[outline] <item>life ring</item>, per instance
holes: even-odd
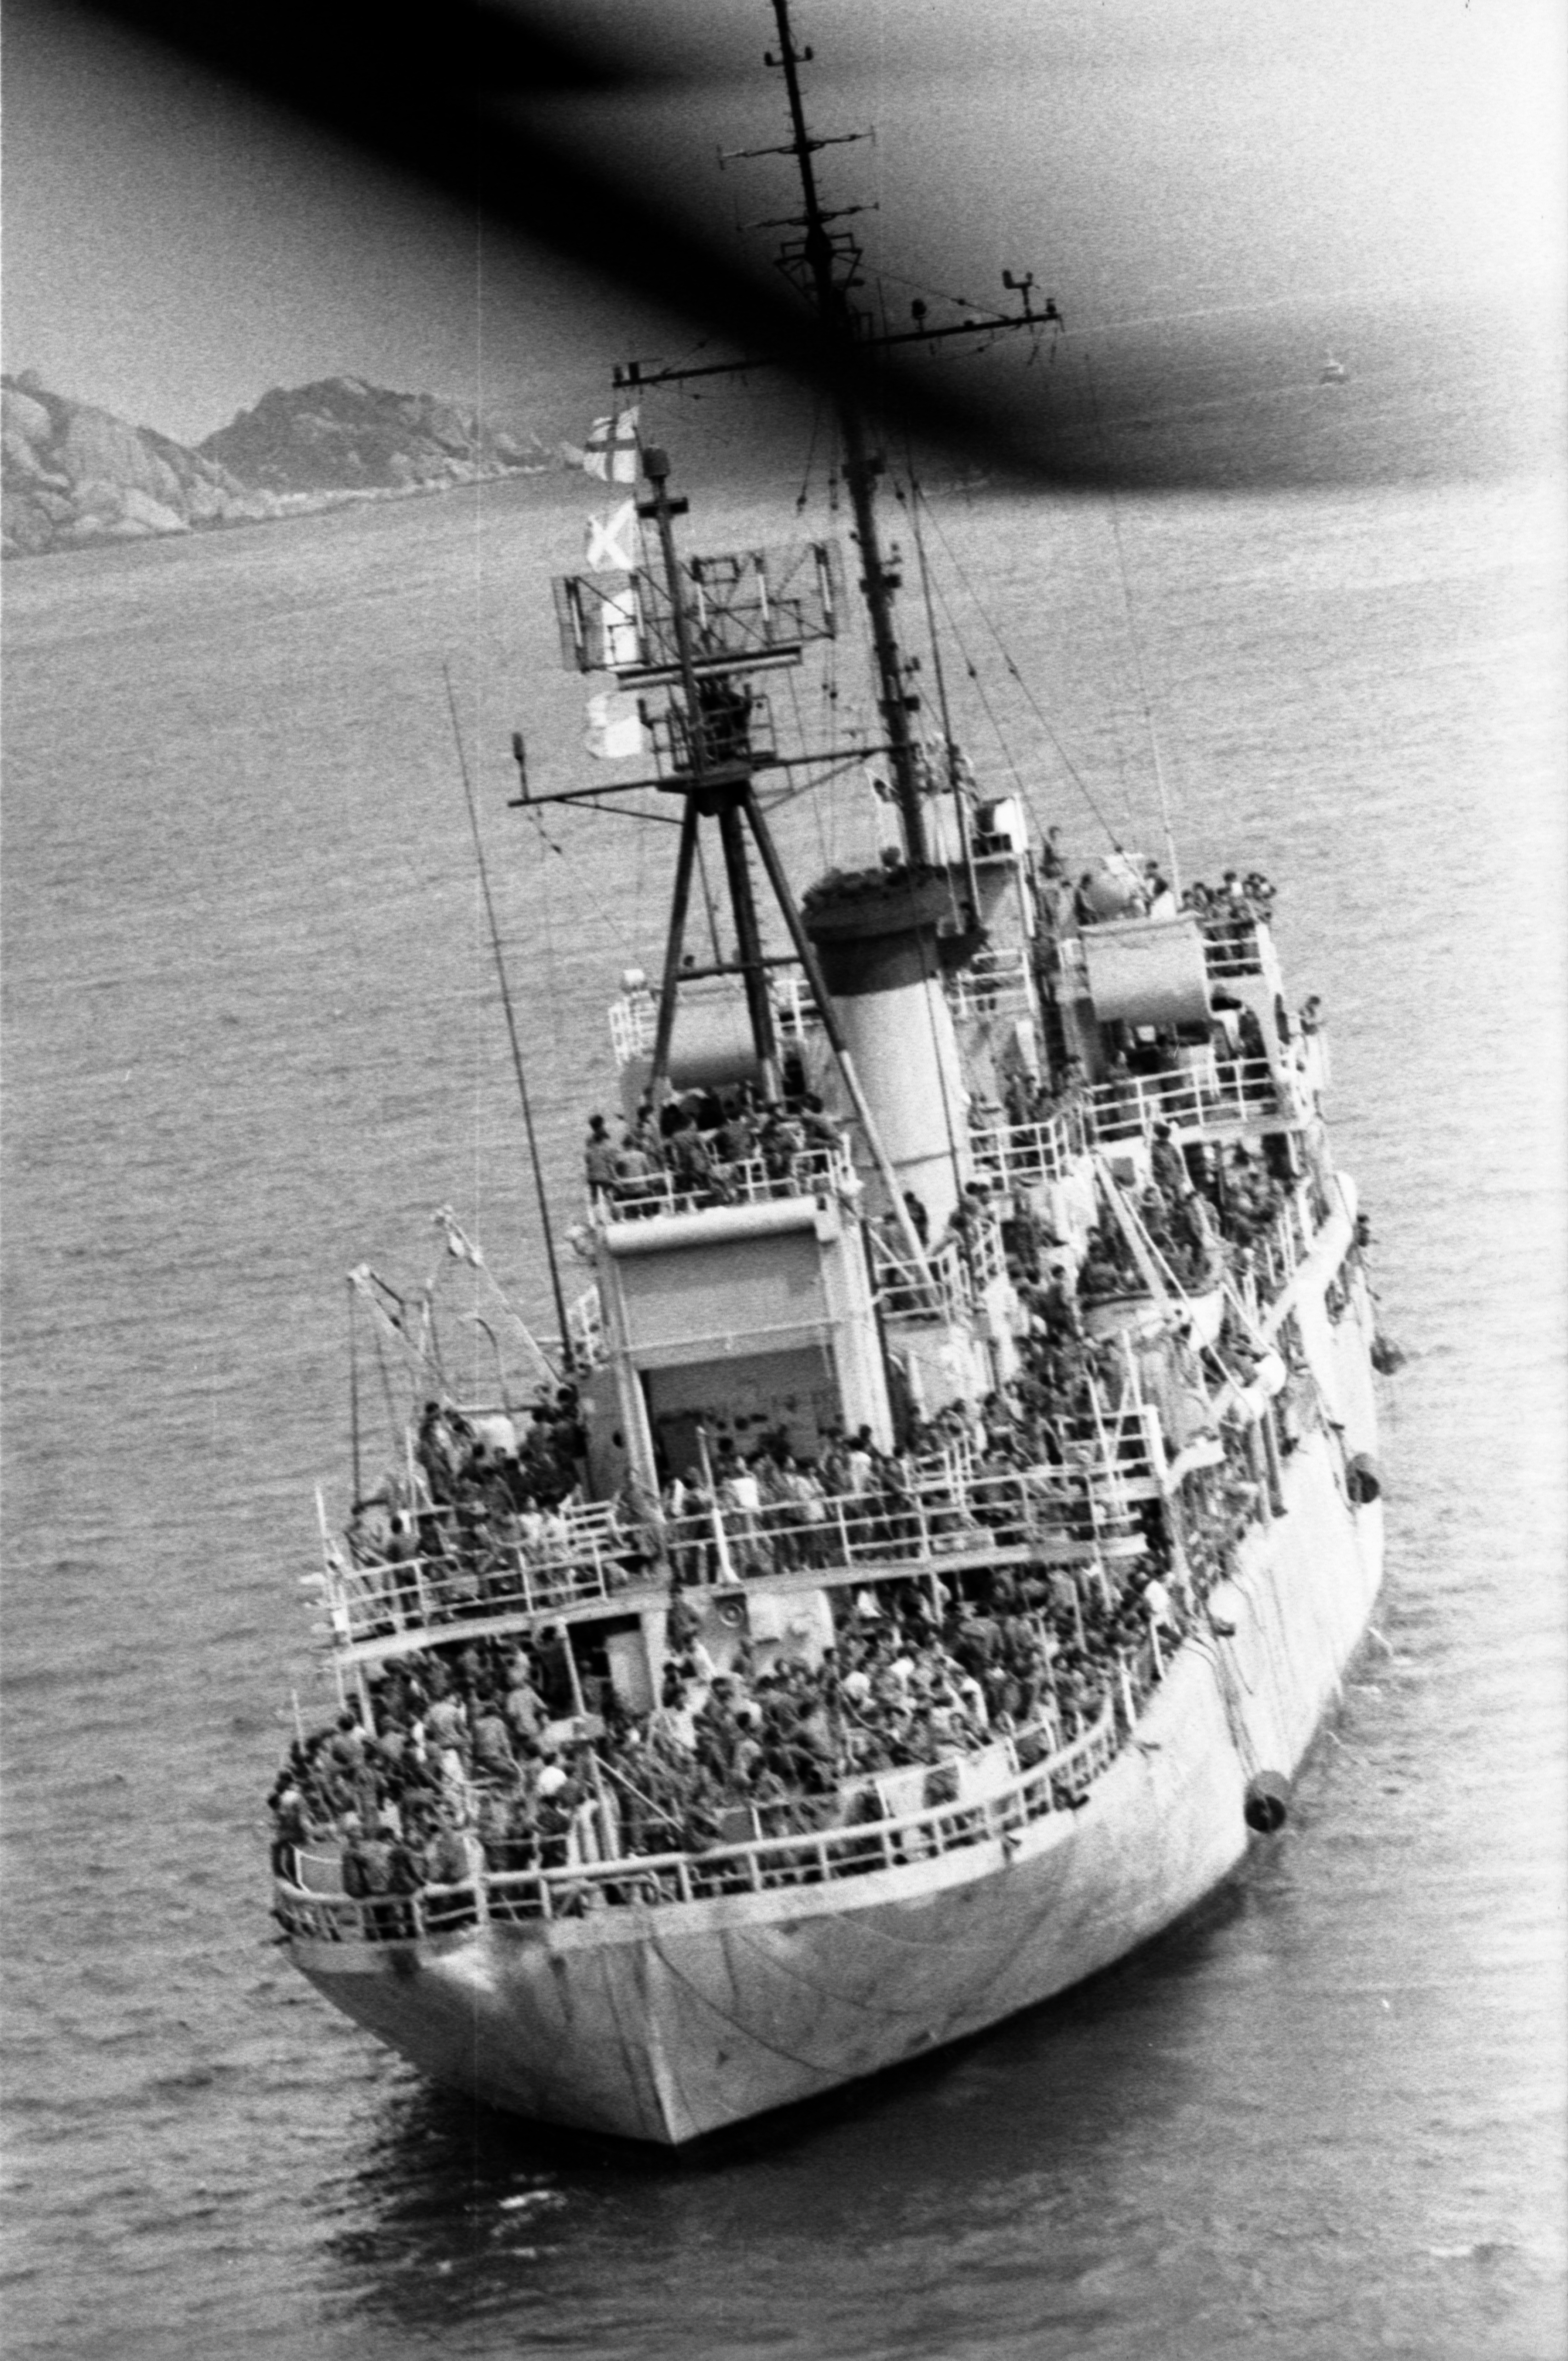
[[[730,1631],[740,1630],[747,1621],[747,1609],[744,1598],[730,1597],[716,1603],[715,1611],[718,1620]]]
[[[1370,1455],[1363,1453],[1354,1455],[1348,1463],[1346,1480],[1349,1496],[1354,1505],[1360,1506],[1369,1505],[1379,1499],[1382,1488],[1380,1472],[1376,1461]]]
[[[1257,1773],[1248,1782],[1244,1806],[1244,1814],[1247,1826],[1257,1833],[1273,1835],[1285,1824],[1288,1811],[1288,1784],[1281,1774],[1265,1771]]]

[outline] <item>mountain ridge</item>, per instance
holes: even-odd
[[[546,452],[532,437],[520,438],[455,404],[428,394],[400,393],[345,374],[291,390],[272,388],[258,402],[194,447],[198,456],[222,466],[248,486],[284,493],[346,489],[400,490],[480,479],[549,464]]]
[[[4,467],[0,554],[6,557],[262,522],[360,500],[392,498],[543,469],[553,463],[543,446],[430,394],[405,394],[344,375],[294,389],[276,388],[195,447],[48,388],[34,371],[2,376]]]

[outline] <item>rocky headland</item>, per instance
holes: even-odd
[[[196,457],[219,466],[250,487],[283,494],[349,490],[411,490],[483,479],[549,464],[543,448],[482,422],[476,414],[431,396],[397,393],[350,377],[338,377],[291,391],[276,390],[197,446]]]
[[[543,447],[427,395],[401,394],[343,376],[291,390],[275,390],[196,448],[49,390],[31,372],[2,379],[4,412],[3,555],[36,555],[106,540],[127,540],[269,520],[356,500],[390,498],[538,469],[551,463]]]

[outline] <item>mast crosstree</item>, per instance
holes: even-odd
[[[1032,302],[1033,273],[1003,272],[1003,286],[1020,300],[1016,313],[970,313],[959,323],[932,326],[923,301],[912,304],[913,328],[875,334],[850,299],[859,280],[861,251],[852,234],[828,226],[864,208],[825,206],[817,184],[814,158],[826,147],[850,144],[867,134],[815,134],[807,125],[799,71],[814,52],[795,47],[787,0],[770,0],[778,31],[779,50],[765,52],[764,63],[784,76],[791,138],[782,146],[734,152],[739,158],[787,155],[796,163],[803,211],[770,225],[801,233],[780,250],[779,261],[812,302],[827,340],[831,390],[861,567],[858,585],[870,622],[878,695],[905,856],[912,869],[923,869],[930,858],[924,805],[927,773],[912,721],[921,698],[907,686],[908,670],[896,636],[893,606],[903,577],[883,553],[876,510],[876,484],[885,467],[883,456],[872,448],[865,419],[850,390],[850,372],[831,368],[835,350],[844,356],[981,334],[1061,329],[1064,321],[1053,298],[1036,312]],[[618,390],[683,383],[696,378],[748,371],[759,364],[754,357],[735,361],[652,368],[632,361],[616,370]]]
[[[669,462],[663,449],[648,447],[641,459],[652,496],[639,505],[639,514],[656,528],[663,557],[685,725],[674,737],[685,764],[666,785],[685,797],[649,1088],[656,1107],[668,1093],[670,1054],[700,820],[710,816],[718,821],[737,937],[737,967],[742,977],[765,1097],[775,1100],[781,1089],[778,1046],[758,912],[747,855],[747,835],[757,849],[792,944],[821,1015],[825,1035],[917,1268],[925,1273],[926,1254],[905,1208],[892,1167],[754,787],[756,765],[750,736],[751,696],[734,685],[733,675],[751,667],[752,657],[703,654],[688,600],[672,522],[687,505],[668,492]],[[817,636],[831,635],[830,610]]]

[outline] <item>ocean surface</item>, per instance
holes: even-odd
[[[1410,1357],[1386,1396],[1388,1577],[1375,1631],[1302,1777],[1289,1825],[1201,1915],[1087,1989],[962,2048],[686,2162],[555,2141],[435,2093],[317,1999],[271,1943],[262,1798],[289,1731],[291,1686],[315,1710],[304,1595],[321,1481],[334,1510],[348,1481],[345,1274],[357,1262],[417,1283],[433,1263],[431,1212],[449,1202],[526,1317],[549,1326],[537,1226],[463,801],[453,717],[477,787],[554,1198],[569,1221],[585,1117],[614,1101],[605,1007],[627,963],[655,964],[671,833],[599,815],[509,811],[516,726],[538,791],[581,781],[582,686],[559,670],[546,577],[578,563],[592,487],[555,478],[7,568],[5,1161],[5,2354],[71,2361],[249,2355],[313,2361],[931,2356],[934,2361],[1548,2361],[1564,2352],[1564,919],[1562,490],[1531,473],[1422,474],[1415,416],[1409,480],[1347,490],[1067,502],[978,488],[937,505],[928,555],[964,653],[948,667],[961,731],[985,780],[1021,786],[1076,858],[1114,831],[1158,850],[1146,681],[1186,875],[1264,868],[1292,989],[1328,1004],[1335,1146],[1372,1213],[1384,1324]],[[779,816],[799,871],[872,851],[886,828],[854,774]],[[798,532],[784,486],[707,504],[698,546]],[[775,720],[865,718],[851,651],[837,699],[804,678],[773,686]]]

